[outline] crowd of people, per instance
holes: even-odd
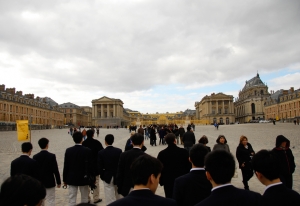
[[[208,138],[204,135],[196,142],[193,126],[189,125],[186,129],[182,126],[172,125],[152,125],[144,128],[140,126],[138,131],[130,130],[130,138],[126,141],[124,152],[119,148],[113,147],[114,137],[111,133],[104,137],[105,147],[93,136],[98,133],[92,129],[73,132],[72,137],[75,145],[65,150],[62,180],[59,172],[55,154],[48,152],[49,140],[43,137],[37,142],[42,150],[31,158],[30,157],[33,147],[29,141],[22,144],[22,155],[11,162],[11,173],[9,178],[2,183],[0,195],[0,205],[55,205],[55,187],[68,188],[68,197],[70,206],[76,205],[77,194],[79,189],[81,205],[92,205],[101,202],[99,182],[103,180],[105,200],[105,204],[113,206],[126,205],[176,205],[180,206],[205,205],[300,205],[300,195],[293,190],[293,174],[296,167],[293,154],[290,148],[290,141],[282,135],[276,137],[276,146],[271,150],[262,150],[256,153],[246,136],[241,135],[236,151],[236,158],[242,173],[244,189],[237,188],[230,183],[236,171],[235,159],[230,150],[224,135],[219,135],[212,150],[208,145]],[[161,139],[158,144],[165,144],[168,146],[159,152],[156,158],[144,153],[148,149],[143,145],[149,134],[151,146],[156,146],[156,134]],[[261,183],[267,187],[263,195],[250,190],[248,182],[255,175]],[[159,183],[164,188],[165,198],[155,194]],[[184,148],[178,147],[181,143]]]

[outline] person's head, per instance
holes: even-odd
[[[278,135],[276,139],[276,147],[280,148],[278,147],[285,148],[289,148],[290,144],[290,142],[286,137],[282,135]]]
[[[138,146],[142,145],[144,141],[144,136],[142,134],[136,133],[132,136],[131,135],[131,140],[133,144],[133,145]]]
[[[190,150],[189,154],[189,158],[192,163],[195,167],[204,167],[204,161],[206,154],[207,156],[208,151],[207,147],[202,144],[195,144]]]
[[[170,144],[174,144],[176,137],[173,133],[168,133],[170,134],[167,134],[164,138],[167,144],[170,145]]]
[[[187,128],[187,131],[191,131],[191,127],[189,125]]]
[[[132,164],[130,169],[133,183],[135,185],[142,185],[148,187],[154,194],[156,190],[158,185],[160,176],[163,166],[161,162],[157,159],[149,155],[145,154],[140,156],[132,163]]]
[[[261,175],[262,175],[267,179],[271,181],[275,179],[279,178],[279,173],[280,171],[279,164],[278,160],[276,156],[272,151],[265,150],[261,150],[255,154],[252,159],[252,166],[255,173],[260,181],[261,181]]]
[[[114,136],[111,134],[107,134],[105,137],[105,141],[107,144],[108,145],[112,145],[114,141]]]
[[[72,138],[73,136],[73,141],[77,144],[81,143],[83,140],[83,136],[81,132],[74,132]]]
[[[208,143],[208,137],[207,139],[206,135],[204,135],[199,139],[198,143],[201,143],[205,145]]]
[[[29,142],[24,142],[23,144],[22,142],[21,148],[23,153],[31,153],[31,152],[33,148],[32,144]]]
[[[86,132],[87,138],[92,138],[94,135],[94,130],[91,129]]]
[[[248,141],[247,137],[243,135],[240,137],[240,144],[247,145]]]
[[[29,176],[22,174],[17,174],[17,175],[10,177],[3,182],[1,186],[0,199],[0,205],[4,205],[25,206],[23,205],[32,206],[40,205],[42,204],[42,200],[44,199],[46,195],[46,191],[43,185],[37,180]]]
[[[231,153],[228,152],[224,150],[216,150],[211,152],[206,155],[204,164],[207,172],[207,177],[209,180],[213,180],[216,184],[225,184],[230,182],[232,177],[233,177],[235,170],[235,162],[234,158]]]
[[[49,141],[48,139],[43,137],[44,138],[41,138],[38,142],[39,145],[41,149],[46,149],[47,145],[48,145]]]
[[[227,141],[224,135],[219,135],[216,141],[218,143],[222,144],[226,144],[227,142]]]

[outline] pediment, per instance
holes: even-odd
[[[218,99],[225,98],[229,98],[233,96],[231,95],[227,95],[222,93],[218,93],[216,94],[211,96],[211,98],[215,98],[213,99],[217,98]]]
[[[119,101],[123,103],[120,99],[109,98],[109,97],[104,96],[98,99],[93,100],[92,102],[114,102]]]

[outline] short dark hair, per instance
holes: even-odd
[[[149,177],[153,174],[156,177],[161,173],[163,166],[161,162],[157,159],[147,154],[142,154],[144,155],[139,156],[132,164],[130,169],[131,171],[132,180],[134,185],[138,185],[142,184],[143,185],[147,185]]]
[[[141,145],[142,144],[144,140],[144,136],[143,135],[139,133],[135,133],[135,134],[131,136],[131,140],[134,146],[135,145]]]
[[[208,142],[208,138],[204,135],[199,139],[198,143],[207,144]]]
[[[274,152],[266,150],[261,150],[255,154],[252,159],[252,164],[254,171],[256,171],[262,173],[265,177],[271,181],[275,179],[279,178],[280,174],[278,173],[280,172],[279,163],[276,155]]]
[[[23,142],[21,146],[22,152],[24,152],[28,153],[29,151],[33,149],[33,147],[31,143],[32,142],[24,142],[24,144]]]
[[[0,205],[12,205],[19,206],[24,205],[33,206],[38,204],[41,200],[45,198],[46,194],[46,191],[44,187],[41,183],[41,182],[27,175],[22,174],[18,174],[11,177],[10,177],[3,182],[1,186],[0,199]]]
[[[166,138],[164,138],[167,144],[170,145],[170,144],[174,144],[175,138],[176,138],[175,134],[171,133],[169,133],[164,137]]]
[[[224,135],[219,135],[216,141],[218,143],[220,143],[220,139],[223,138],[225,139],[224,145],[225,143],[226,145],[227,141]]]
[[[74,132],[72,137],[73,137],[74,142],[77,143],[81,143],[81,142],[83,138],[83,136],[81,132]]]
[[[93,137],[94,134],[94,130],[90,129],[86,132],[87,138],[89,138]]]
[[[105,140],[108,145],[112,145],[114,141],[114,136],[112,134],[108,134],[105,136]]]
[[[191,127],[189,125],[187,128],[187,131],[190,131],[191,129]]]
[[[47,138],[43,137],[38,141],[38,143],[41,149],[45,149],[49,142],[49,140]]]
[[[204,161],[205,157],[209,151],[208,151],[207,147],[202,144],[195,144],[190,150],[189,154],[192,162],[196,167],[204,167]]]
[[[215,150],[206,155],[205,160],[205,168],[210,174],[212,178],[216,184],[224,184],[230,182],[232,177],[233,177],[235,170],[235,162],[234,158],[231,153],[228,152],[224,150]]]

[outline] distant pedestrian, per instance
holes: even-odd
[[[183,125],[180,125],[179,132],[180,140],[181,146],[183,143],[182,139],[185,132],[185,128],[184,130]]]
[[[82,132],[83,138],[85,141],[86,139],[86,129],[84,128]]]
[[[224,135],[219,135],[216,141],[218,143],[214,145],[213,150],[213,151],[216,150],[220,150],[218,149],[223,150],[227,150],[225,151],[230,152],[229,145],[228,147],[227,141]]]
[[[203,135],[199,140],[198,143],[200,143],[204,145],[208,150],[208,152],[211,152],[211,149],[208,145],[207,147],[208,139],[206,136],[207,135]]]
[[[277,124],[276,123],[275,119],[273,119],[273,125]]]
[[[293,123],[294,121],[294,125],[296,125],[296,119],[294,119]]]
[[[183,139],[182,140],[184,144],[184,148],[189,152],[190,149],[196,142],[195,134],[191,131],[191,127],[187,127],[187,132],[183,135]]]
[[[96,129],[97,137],[99,137],[99,131],[100,129],[98,125]]]

